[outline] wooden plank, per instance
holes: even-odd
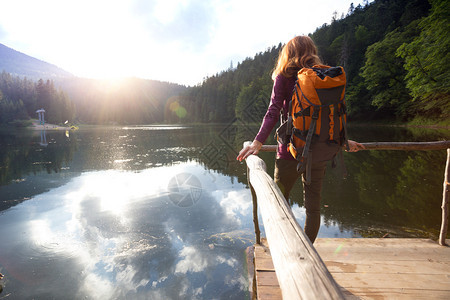
[[[263,299],[278,300],[282,299],[281,296],[281,291],[275,271],[266,238],[261,238],[261,244],[254,245],[255,270],[256,278],[256,291],[257,299]]]
[[[265,171],[265,164],[258,156],[251,155],[245,159],[249,170],[250,182],[256,193],[260,210],[269,244],[273,262],[284,299],[344,299],[344,296],[320,257],[299,225],[283,195],[272,179]]]
[[[434,241],[426,239],[341,239],[317,239],[316,249],[322,256],[329,270],[341,288],[342,293],[346,299],[399,299],[450,299],[450,264],[448,260],[450,248],[440,246]],[[268,260],[271,251],[267,247],[263,238],[259,257]],[[342,245],[349,247],[351,258],[343,255],[335,255],[335,250]],[[275,287],[272,283],[276,278],[272,277],[266,277],[264,283],[270,285],[264,286],[265,291]],[[418,260],[405,259],[404,255],[416,257],[424,256],[428,257],[433,256],[435,260],[422,259]],[[396,255],[390,257],[385,255],[390,251],[394,251]],[[269,292],[272,298],[266,299],[281,299],[274,296],[275,292]],[[436,249],[440,253],[434,253]],[[377,257],[382,259],[376,260]]]
[[[258,295],[258,300],[278,300],[282,299],[281,291],[278,287],[278,289],[273,289],[272,287],[268,286],[262,286],[260,287],[259,287],[257,295]]]
[[[370,255],[372,260],[377,261],[403,261],[407,262],[420,261],[429,261],[444,262],[448,263],[449,259],[448,254],[444,252],[438,253],[432,253],[424,255],[413,251],[397,252],[389,250],[375,252],[366,250],[359,252],[352,250],[343,250],[342,253],[336,254],[323,254],[321,259],[329,261],[331,260],[344,262],[355,261],[363,261]]]
[[[424,239],[341,239],[316,239],[315,247],[323,259],[329,261],[333,260],[342,262],[349,261],[365,261],[369,259],[375,261],[425,261],[450,262],[450,248],[441,246],[432,240]]]
[[[260,245],[256,244],[254,247],[255,251],[255,270],[275,271],[269,249],[267,246],[267,240],[264,238],[261,239],[261,243]]]
[[[355,288],[376,288],[380,289],[383,288],[396,288],[400,287],[404,289],[438,290],[448,290],[450,294],[450,279],[447,274],[424,274],[406,273],[400,274],[364,273],[332,273],[338,283],[348,289]]]
[[[270,257],[264,258],[262,257],[255,261],[257,271],[258,270],[267,271],[275,271],[275,268],[274,268],[272,259]]]
[[[279,285],[276,274],[274,271],[269,271],[257,270],[256,273],[256,279],[258,284],[258,288],[261,286],[272,286],[279,287]]]
[[[273,265],[273,262],[271,258],[262,258],[256,261],[256,268],[257,270],[266,271],[275,271],[275,269]]]
[[[450,141],[445,141],[423,142],[379,142],[361,143],[365,148],[364,150],[441,150],[446,149],[450,147]],[[260,151],[271,152],[275,152],[277,148],[277,145],[263,145]]]
[[[332,247],[336,247],[340,245],[345,245],[351,247],[359,247],[364,248],[368,246],[372,247],[389,248],[428,248],[445,249],[445,247],[441,247],[434,241],[430,239],[412,238],[317,238],[314,245],[317,249],[317,246],[325,247],[326,246]]]
[[[356,260],[348,261],[328,260],[324,259],[324,261],[332,275],[336,273],[371,273],[394,274],[416,273],[427,274],[448,274],[450,269],[450,262],[421,261],[389,261],[385,260],[375,261],[371,260],[367,261]]]
[[[336,281],[350,293],[364,299],[383,299],[387,298],[402,299],[450,299],[450,248],[440,246],[434,241],[427,239],[349,239],[341,238],[331,239],[317,239],[315,245]]]
[[[358,297],[355,299],[403,299],[408,300],[415,299],[431,299],[435,300],[440,299],[450,299],[450,294],[448,291],[430,290],[408,289],[396,288],[392,289],[384,288],[379,289],[371,288],[372,289],[364,288],[351,288],[348,292],[354,297]]]

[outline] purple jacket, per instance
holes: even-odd
[[[287,78],[280,74],[274,79],[274,82],[269,107],[264,117],[259,131],[255,138],[258,142],[264,143],[277,123],[280,117],[280,112],[283,107],[283,118],[286,118],[289,111],[289,104],[295,84],[296,77]],[[292,160],[296,160],[287,149],[287,145],[278,144],[277,153],[277,158]]]

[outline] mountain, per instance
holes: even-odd
[[[19,52],[0,43],[0,72],[4,71],[13,75],[37,80],[40,79],[57,79],[73,77],[72,74],[52,64],[40,60]]]
[[[113,84],[107,80],[80,78],[69,73],[56,66],[26,55],[0,44],[0,124],[10,124],[17,120],[26,120],[36,115],[34,111],[43,107],[46,111],[46,119],[51,123],[58,124],[66,120],[75,121],[91,124],[153,124],[167,122],[172,114],[180,114],[174,107],[179,108],[177,100],[179,95],[185,92],[188,88],[179,84],[136,78],[126,78]]]

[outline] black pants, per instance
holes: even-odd
[[[311,169],[311,182],[309,185],[305,185],[303,179],[303,191],[304,203],[306,211],[306,219],[304,229],[306,234],[312,243],[315,241],[320,227],[320,220],[321,218],[320,213],[321,193],[323,180],[326,168],[326,161],[312,163]],[[276,159],[274,175],[274,180],[277,184],[287,201],[288,200],[290,192],[298,178],[302,175],[297,172],[297,161],[281,159]]]

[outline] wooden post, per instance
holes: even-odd
[[[255,234],[256,244],[260,245],[261,243],[260,234],[260,230],[258,216],[258,209],[257,198],[255,190],[250,180],[250,170],[248,166],[247,167],[247,180],[251,191],[253,207],[253,219]],[[247,141],[242,145],[245,147],[251,144],[251,142]]]
[[[298,223],[282,193],[271,177],[266,172],[265,162],[255,155],[251,155],[245,159],[249,170],[249,179],[256,193],[274,266],[282,294],[283,299],[344,299],[340,288],[331,275],[319,255]]]
[[[253,219],[255,234],[256,244],[261,245],[260,232],[258,217],[258,209],[257,198],[256,193],[250,181],[250,172],[248,166],[247,169],[247,177],[249,186],[251,191],[253,206]]]
[[[439,240],[439,244],[443,246],[447,245],[446,244],[446,238],[448,226],[448,219],[449,209],[448,205],[450,196],[450,148],[448,149],[447,150],[447,158],[445,171],[444,176],[443,190],[442,213],[442,219],[440,235]]]

